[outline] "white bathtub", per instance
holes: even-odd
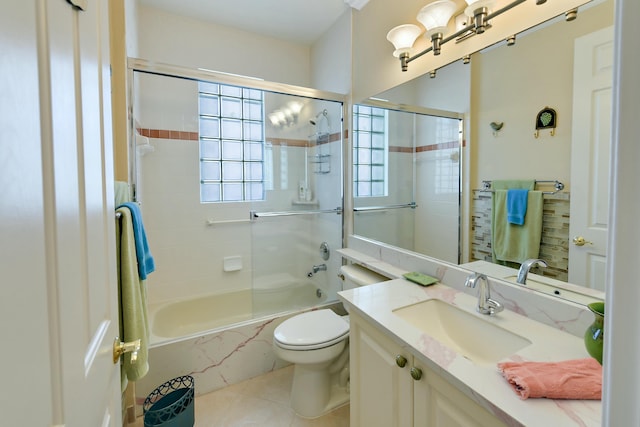
[[[208,295],[149,307],[149,317],[151,325],[151,336],[150,343],[152,347],[167,341],[185,338],[237,324],[280,313],[295,311],[322,304],[326,301],[326,295],[318,292],[312,282],[302,283],[297,282],[288,276],[274,277],[258,282],[254,290],[245,290]]]

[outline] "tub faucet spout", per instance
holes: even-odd
[[[318,272],[319,271],[326,271],[327,269],[327,268],[326,264],[320,264],[318,265],[314,265],[312,268],[312,270],[314,274]]]

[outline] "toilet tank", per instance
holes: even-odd
[[[389,278],[366,268],[358,264],[348,264],[341,267],[339,276],[343,281],[343,290],[353,289],[354,288],[371,284],[390,280]]]

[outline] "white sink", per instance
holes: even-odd
[[[471,313],[438,299],[432,299],[393,310],[394,314],[407,322],[473,362],[481,364],[493,364],[531,344],[530,340],[503,328],[482,318],[480,314]]]

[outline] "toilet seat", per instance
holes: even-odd
[[[303,351],[324,348],[335,344],[345,339],[349,334],[349,323],[329,309],[324,309],[303,313],[286,320],[274,330],[274,341],[280,347],[286,349]]]

